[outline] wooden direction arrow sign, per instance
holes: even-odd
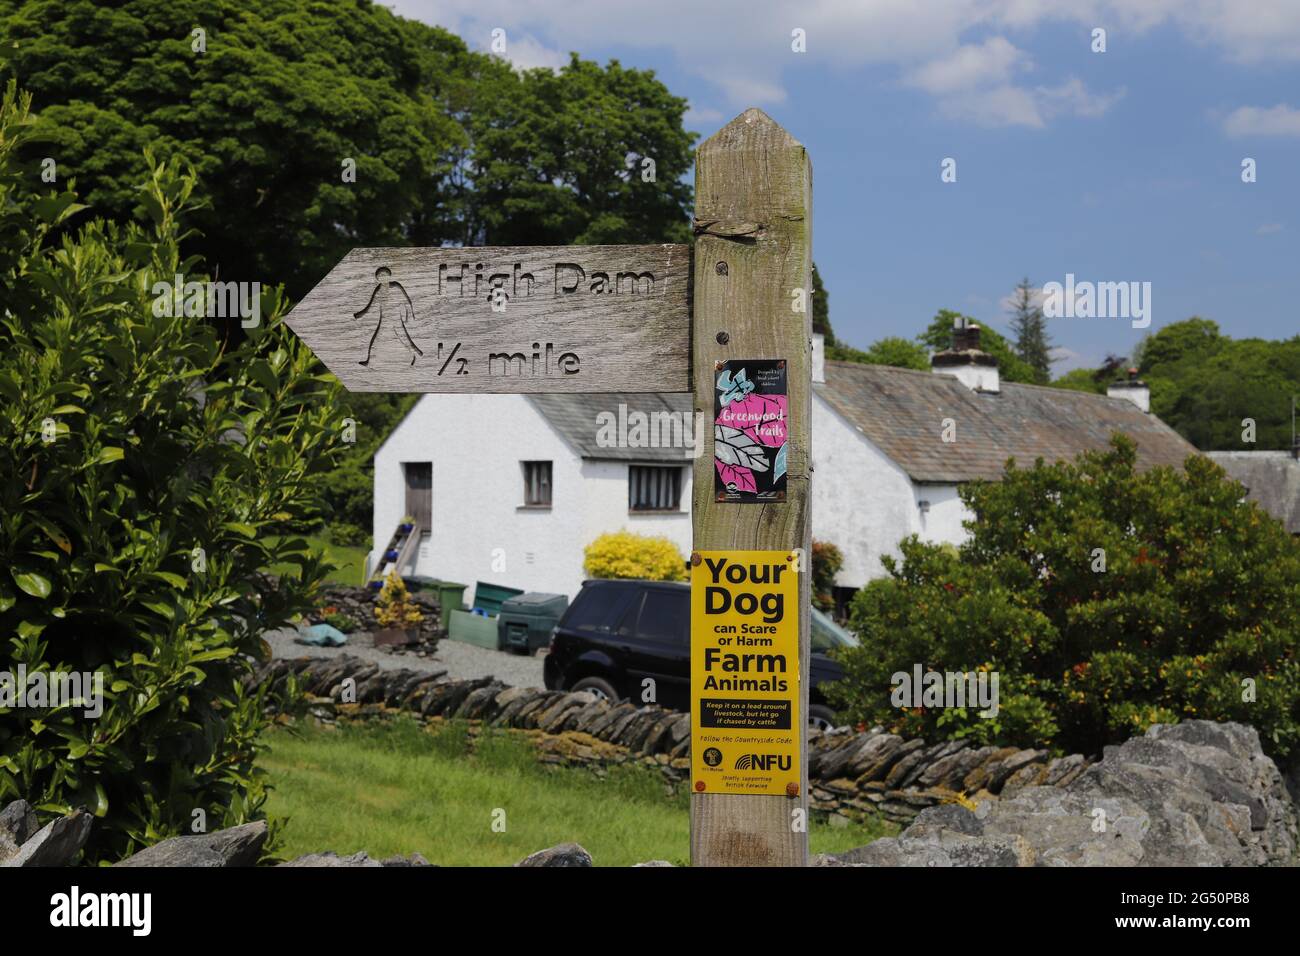
[[[460,248],[372,248],[352,250],[290,313],[286,321],[349,390],[364,392],[690,392],[689,321],[690,246],[684,245],[645,246],[478,247]]]

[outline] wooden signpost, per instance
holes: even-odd
[[[720,792],[693,780],[690,854],[694,865],[807,865],[806,725],[809,670],[810,584],[811,247],[811,165],[805,149],[766,114],[750,108],[701,145],[696,154],[695,245],[355,249],[293,309],[286,322],[351,391],[450,392],[694,392],[695,411],[712,419],[723,401],[730,406],[706,438],[705,454],[696,459],[692,508],[694,548],[718,560],[733,552],[765,552],[772,562],[798,567],[796,604],[783,626],[797,625],[798,662],[782,663],[782,680],[793,682],[782,701],[758,708],[781,708],[797,722],[780,752],[716,755],[728,772],[760,760],[790,761],[777,790]],[[744,701],[713,701],[715,713],[735,713]]]
[[[689,392],[689,309],[690,247],[685,245],[631,246],[408,248],[354,248],[293,310],[286,321],[349,390],[367,392]]]

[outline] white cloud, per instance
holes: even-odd
[[[703,126],[712,126],[720,124],[728,118],[722,111],[716,109],[691,105],[684,115],[684,124],[687,128]]]
[[[947,117],[989,127],[1018,126],[1041,128],[1052,118],[1065,115],[1093,118],[1102,115],[1125,94],[1122,89],[1109,95],[1091,94],[1080,79],[1071,76],[1058,86],[1020,87],[1013,82],[1014,74],[1031,72],[1035,66],[1028,56],[1003,37],[995,36],[980,44],[966,44],[909,72],[905,77],[905,83],[937,96],[940,111]]]
[[[1106,27],[1112,50],[1129,36],[1161,28],[1171,29],[1235,62],[1300,61],[1300,3],[1292,0],[1082,0],[1066,5],[1056,0],[904,0],[708,0],[658,0],[654,3],[610,3],[606,0],[389,0],[399,14],[442,25],[464,37],[474,48],[485,49],[493,27],[502,27],[521,49],[509,54],[518,65],[554,65],[565,60],[554,51],[608,48],[671,50],[681,68],[715,84],[731,109],[784,101],[786,70],[815,61],[843,70],[878,65],[898,71],[903,83],[936,96],[943,112],[965,111],[984,124],[1039,126],[1058,116],[1100,116],[1120,94],[1090,94],[1077,79],[1059,77],[1045,64],[1033,88],[1015,82],[1030,66],[1028,58],[1001,34],[1011,31],[1021,38],[1047,23],[1064,22],[1079,27],[1080,45],[1086,44],[1091,27]],[[791,52],[791,30],[806,30],[807,53]]]
[[[1251,0],[1247,3],[1236,0],[1127,0],[1112,3],[1116,7],[1130,9],[1154,7],[1196,42],[1220,49],[1227,58],[1236,62],[1292,61],[1300,59],[1300,5],[1291,0]]]
[[[1008,85],[981,90],[974,90],[941,99],[939,105],[941,112],[950,119],[967,121],[985,127],[1022,126],[1037,128],[1045,127],[1044,116],[1031,91]]]
[[[1121,88],[1108,95],[1102,95],[1089,93],[1080,79],[1072,77],[1057,87],[1037,87],[1035,91],[1042,107],[1049,116],[1060,115],[1072,115],[1089,118],[1099,117],[1109,110],[1109,108],[1125,96],[1125,89]]]
[[[505,56],[516,69],[528,69],[538,67],[557,69],[569,62],[569,56],[561,51],[550,48],[531,36],[525,35],[518,37],[508,34]]]
[[[1288,105],[1280,103],[1273,107],[1265,108],[1250,106],[1239,107],[1226,117],[1223,124],[1224,130],[1229,136],[1237,137],[1252,136],[1300,136],[1300,110],[1294,109]]]
[[[739,72],[722,71],[713,79],[720,87],[730,102],[734,104],[758,105],[763,106],[784,102],[786,98],[786,91],[780,82],[765,80]]]
[[[1280,233],[1284,228],[1281,223],[1267,223],[1259,226],[1256,231],[1258,235],[1264,236]]]
[[[931,61],[910,73],[907,78],[907,83],[937,95],[967,91],[971,87],[1007,83],[1014,68],[1028,69],[1030,65],[1024,54],[1002,36],[993,36],[983,43],[962,45],[948,55]]]

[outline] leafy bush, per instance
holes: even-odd
[[[321,622],[335,628],[345,634],[350,633],[358,629],[359,623],[355,618],[333,606],[328,606],[321,609],[319,613]]]
[[[30,134],[29,104],[10,82],[0,105],[0,568],[0,626],[8,669],[103,674],[103,713],[93,720],[82,706],[0,707],[0,800],[23,796],[48,815],[86,804],[99,818],[86,849],[89,861],[110,860],[191,827],[193,810],[204,810],[209,830],[257,817],[265,792],[254,763],[264,719],[260,699],[240,689],[251,660],[265,653],[261,633],[306,610],[328,566],[288,531],[315,507],[316,477],[331,451],[336,390],[311,374],[314,358],[280,324],[280,293],[262,293],[262,323],[237,350],[227,353],[203,319],[155,315],[153,285],[179,274],[198,281],[199,263],[180,258],[181,218],[192,210],[195,178],[178,164],[152,165],[139,198],[151,222],[121,226],[95,221],[75,229],[68,222],[80,209],[70,191],[34,195],[32,171],[17,164],[15,151]],[[300,572],[274,579],[259,570],[288,561]]]
[[[410,600],[405,583],[395,571],[390,571],[382,588],[374,611],[376,619],[382,627],[402,629],[417,627],[423,620],[424,615],[417,605]]]
[[[1300,549],[1280,523],[1241,498],[1244,490],[1204,456],[1189,456],[1182,471],[1161,467],[1137,474],[1133,442],[1116,435],[1109,451],[1082,454],[1076,461],[1018,469],[1010,461],[1002,482],[968,484],[960,494],[975,516],[967,525],[972,537],[959,548],[926,544],[913,537],[901,543],[902,562],[886,559],[889,577],[873,581],[854,599],[852,619],[863,645],[844,654],[847,678],[834,692],[841,706],[854,718],[920,737],[967,736],[981,743],[1053,747],[1061,751],[1089,753],[1143,731],[1152,723],[1197,718],[1243,721],[1258,728],[1267,753],[1286,758],[1300,746],[1300,669],[1296,607],[1300,605]],[[995,719],[980,718],[973,709],[894,709],[890,704],[891,675],[911,671],[916,663],[927,670],[968,672],[982,667],[1000,674],[1000,711]]]
[[[844,557],[839,548],[831,542],[812,541],[811,572],[812,603],[821,610],[828,611],[834,609],[835,603],[832,591],[836,576],[843,566]]]
[[[584,573],[591,578],[624,578],[671,581],[685,580],[685,561],[675,545],[665,537],[643,536],[625,530],[598,536],[584,551]]]
[[[369,533],[360,527],[349,523],[333,523],[327,527],[327,535],[330,543],[344,547],[365,547],[369,545],[370,539]]]

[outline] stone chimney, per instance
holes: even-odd
[[[1128,399],[1138,406],[1143,412],[1150,412],[1150,390],[1146,383],[1138,379],[1138,368],[1129,368],[1127,378],[1113,383],[1108,387],[1107,393],[1108,397]]]
[[[825,336],[820,332],[813,332],[811,343],[811,366],[812,382],[817,383],[825,383]]]
[[[931,360],[932,372],[951,375],[976,392],[1000,393],[1000,381],[996,357],[980,349],[980,326],[973,322],[967,323],[964,317],[954,320],[951,348],[935,353]]]

